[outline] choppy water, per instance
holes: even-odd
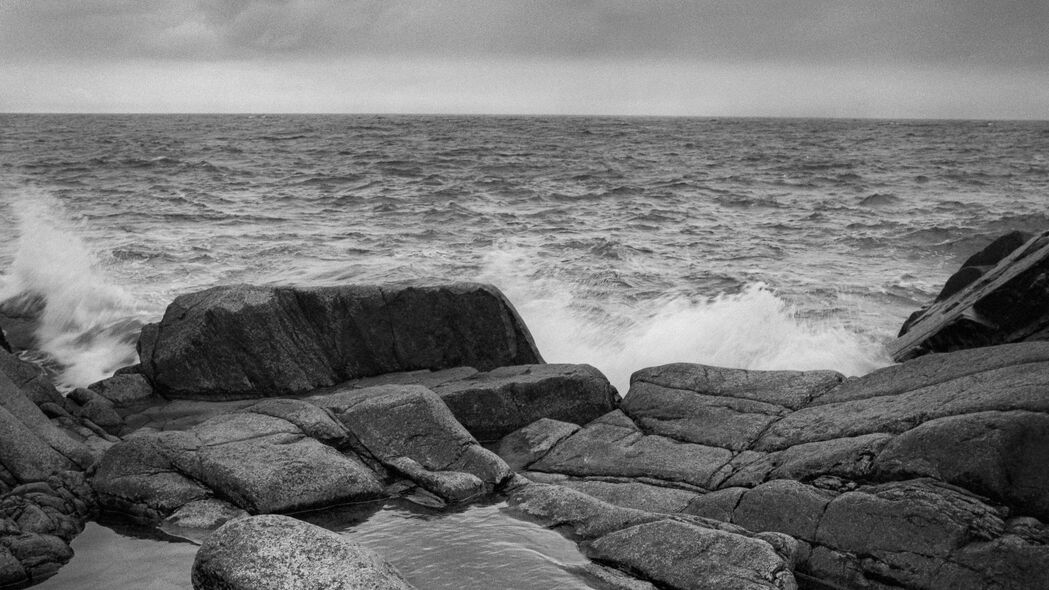
[[[66,386],[86,384],[133,360],[136,324],[157,318],[176,293],[232,282],[319,284],[364,283],[409,278],[484,280],[500,286],[522,313],[547,361],[594,363],[624,392],[629,372],[658,363],[688,361],[752,368],[831,368],[858,375],[889,362],[881,349],[909,312],[935,295],[945,278],[965,256],[1008,229],[1042,230],[1049,226],[1049,123],[720,119],[308,116],[76,116],[0,115],[0,228],[8,238],[0,247],[4,297],[32,291],[47,298],[39,346],[62,366]]]

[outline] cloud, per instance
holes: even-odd
[[[1008,67],[1043,67],[1049,64],[1049,45],[1044,38],[1049,26],[1049,4],[1043,0],[927,0],[795,0],[790,2],[702,0],[594,0],[172,0],[168,1],[100,0],[7,0],[0,4],[0,47],[6,54],[28,58],[126,59],[148,57],[171,59],[266,59],[313,56],[322,57],[398,56],[449,57],[504,56],[583,59],[653,58],[743,62],[765,60],[795,63],[918,63]]]

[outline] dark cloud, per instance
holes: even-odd
[[[1044,67],[1049,65],[1049,3],[1044,0],[924,0],[803,0],[771,2],[766,0],[707,1],[465,0],[444,3],[419,0],[186,0],[156,1],[112,0],[8,0],[0,5],[0,50],[10,58],[75,58],[260,59],[271,57],[418,55],[456,57],[495,56],[551,58],[700,60],[726,62],[767,61],[805,63],[971,64],[975,67]]]

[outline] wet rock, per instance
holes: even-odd
[[[137,373],[125,373],[116,375],[89,385],[88,389],[110,402],[113,407],[123,410],[132,410],[162,402],[155,394],[151,385],[144,375]]]
[[[361,377],[399,371],[469,366],[485,371],[507,365],[531,364],[542,362],[525,326],[504,296],[492,286],[458,283],[444,286],[354,287],[302,289],[242,286],[218,287],[176,298],[157,327],[144,329],[138,345],[143,372],[159,393],[167,397],[221,399],[277,396],[300,393]]]
[[[541,418],[548,418],[582,425],[614,409],[618,400],[618,395],[605,376],[590,365],[542,364],[502,367],[461,380],[444,383],[433,388],[463,426],[480,441],[494,441]]]
[[[1015,232],[999,239],[966,262],[958,273],[950,278],[936,301],[911,316],[901,330],[900,337],[888,347],[894,359],[901,361],[932,352],[944,352],[1006,343],[1049,340],[1049,231],[1022,242],[1028,235]]]
[[[233,590],[283,590],[290,589],[313,590],[353,590],[364,588],[379,590],[408,590],[412,588],[396,570],[375,553],[337,534],[307,523],[284,516],[266,515],[234,520],[224,525],[208,537],[198,552],[192,570],[192,583],[196,590],[226,589]]]
[[[580,429],[580,425],[543,418],[504,437],[500,442],[497,453],[515,470],[522,470],[543,457],[557,444]]]
[[[984,412],[931,420],[897,437],[878,455],[876,468],[882,479],[901,479],[909,477],[933,477],[991,497],[1012,507],[1019,512],[1049,520],[1049,472],[1044,467],[1049,464],[1049,415],[1041,413],[1012,411],[1008,412]]]
[[[760,540],[671,520],[664,520],[638,525],[610,533],[586,544],[587,554],[592,558],[637,572],[644,578],[672,588],[709,588],[750,590],[761,588],[792,590],[797,588],[793,575],[782,557],[768,544]]]
[[[769,543],[736,526],[683,515],[675,516],[616,506],[579,491],[556,485],[531,484],[518,487],[509,495],[508,502],[513,511],[549,526],[564,530],[581,540],[584,552],[598,562],[614,566],[646,581],[668,588],[794,588],[790,562]]]
[[[150,520],[157,520],[190,502],[217,495],[252,513],[285,512],[377,498],[382,495],[383,486],[374,473],[351,452],[345,454],[308,436],[295,424],[279,418],[246,412],[216,416],[187,431],[150,434],[132,438],[116,445],[105,456],[94,479],[94,485],[105,505]]]
[[[371,456],[408,477],[429,491],[451,501],[459,501],[465,496],[475,496],[489,493],[508,480],[512,472],[503,460],[480,445],[455,418],[437,395],[425,387],[388,385],[359,389],[313,397],[310,401],[328,409],[342,422]]]
[[[584,477],[601,476],[630,477],[648,477],[674,482],[681,482],[702,487],[708,486],[710,481],[734,455],[730,450],[716,447],[680,442],[671,438],[646,434],[619,409],[596,420],[583,429],[568,437],[555,446],[541,459],[529,467],[535,471],[551,472]]]
[[[33,363],[21,359],[16,356],[0,350],[0,372],[31,401],[38,406],[48,403],[52,403],[68,409],[62,396],[53,385],[45,370]]]

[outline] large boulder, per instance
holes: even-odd
[[[932,352],[945,352],[1008,343],[1049,340],[1049,231],[1033,237],[1021,232],[1013,232],[1000,238],[967,260],[959,271],[950,277],[935,301],[910,316],[902,327],[898,339],[888,347],[894,360],[901,361]]]
[[[233,520],[219,528],[206,539],[196,555],[192,570],[192,581],[194,590],[362,590],[412,590],[411,586],[394,567],[372,551],[333,532],[289,517],[274,515],[264,515]]]
[[[495,287],[467,282],[439,286],[357,286],[321,288],[260,287],[244,285],[219,287],[179,297],[168,307],[161,322],[144,328],[138,344],[142,371],[161,395],[176,398],[244,398],[299,394],[353,379],[390,372],[468,366],[484,371],[507,365],[542,363],[529,332],[508,300]]]

